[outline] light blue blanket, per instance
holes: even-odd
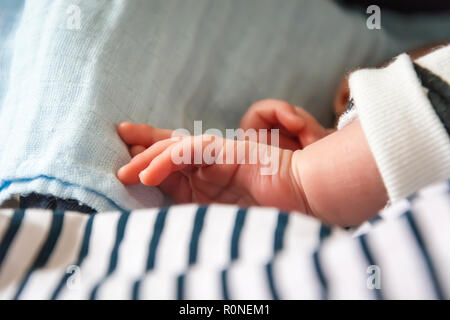
[[[269,97],[283,99],[306,107],[324,123],[331,124],[331,102],[339,80],[344,73],[357,66],[377,64],[408,48],[448,37],[442,30],[450,30],[450,17],[402,17],[382,11],[382,30],[367,30],[365,12],[347,11],[331,1],[286,0],[282,1],[264,0],[146,0],[124,1],[45,0],[20,2],[22,1],[1,1],[0,61],[0,203],[14,194],[37,192],[64,198],[73,198],[98,210],[132,209],[162,205],[164,197],[158,190],[141,186],[124,187],[116,178],[115,171],[130,159],[126,147],[115,132],[117,123],[125,120],[172,128],[192,128],[194,120],[204,120],[203,128],[235,128],[241,116],[252,102]]]

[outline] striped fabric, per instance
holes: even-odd
[[[450,297],[450,217],[450,182],[430,187],[382,211],[379,217],[355,230],[331,229],[312,218],[298,214],[286,214],[270,208],[240,208],[222,205],[201,206],[187,205],[127,212],[111,212],[88,215],[71,212],[36,210],[0,210],[0,299],[347,299],[441,299]]]

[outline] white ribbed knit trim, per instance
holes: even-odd
[[[340,130],[358,118],[358,116],[356,108],[355,109],[354,107],[349,110],[347,110],[339,117],[337,126],[337,130]]]
[[[426,96],[414,70],[409,55],[402,54],[392,63],[384,69],[367,69],[357,71],[350,75],[349,84],[356,109],[362,126],[388,192],[391,201],[397,201],[432,183],[450,178],[450,140],[443,126]],[[431,60],[427,60],[427,68],[433,64]]]

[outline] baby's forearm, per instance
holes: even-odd
[[[344,226],[356,225],[371,218],[386,205],[388,198],[383,182],[358,119],[344,128],[308,146],[303,150],[296,151],[293,156],[292,168],[295,178],[301,185],[308,203],[313,215],[327,222]]]

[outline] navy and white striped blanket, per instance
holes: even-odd
[[[433,299],[450,297],[450,200],[449,183],[428,187],[413,197],[398,203],[382,211],[379,218],[352,231],[335,228],[329,229],[314,219],[300,214],[285,214],[269,208],[255,208],[243,209],[232,206],[214,205],[207,207],[187,205],[127,212],[110,212],[88,215],[71,212],[55,212],[40,210],[0,210],[0,299],[322,299],[385,299],[416,298]]]

